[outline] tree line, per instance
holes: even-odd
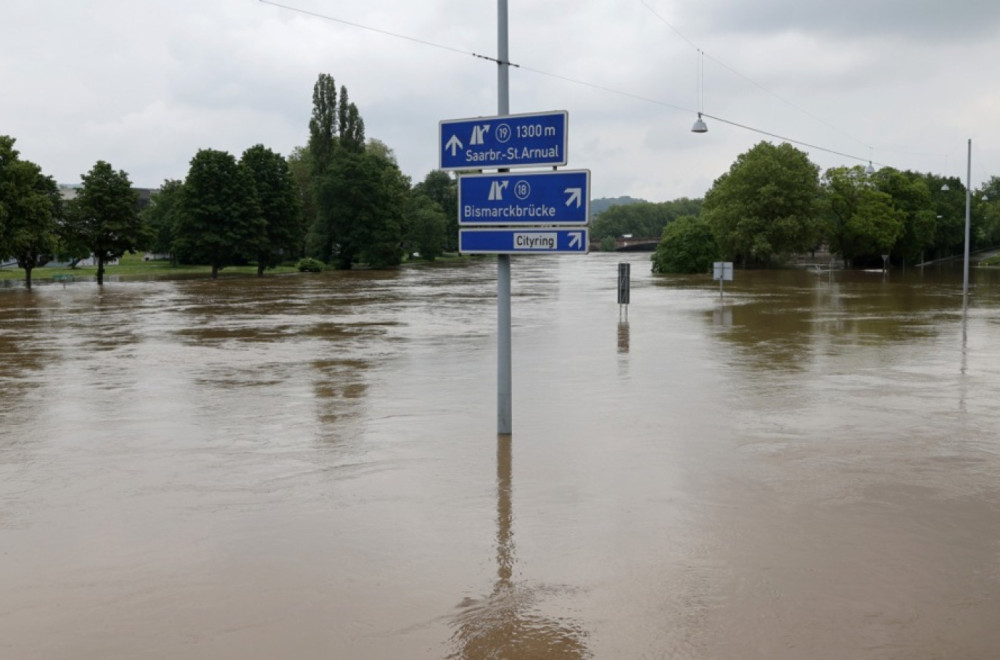
[[[248,148],[239,158],[222,150],[203,149],[194,154],[184,180],[166,180],[143,209],[127,174],[100,160],[83,176],[76,197],[64,202],[54,179],[43,174],[39,166],[20,157],[12,137],[0,135],[0,258],[16,261],[30,289],[32,270],[58,257],[72,261],[92,256],[97,264],[97,282],[102,285],[106,263],[142,249],[167,256],[175,263],[209,265],[213,278],[228,265],[256,264],[258,275],[280,264],[307,261],[348,269],[360,264],[375,268],[395,267],[411,254],[428,260],[457,249],[457,183],[446,171],[434,170],[415,186],[400,170],[391,149],[381,141],[365,138],[364,121],[344,86],[338,90],[331,75],[320,74],[313,88],[313,105],[307,144],[285,158],[261,144]]]
[[[675,217],[665,225],[653,261],[654,272],[706,272],[715,260],[735,261],[746,267],[765,267],[785,262],[795,255],[814,251],[823,246],[843,260],[845,267],[882,263],[884,255],[896,264],[909,265],[961,254],[964,249],[966,190],[960,179],[883,167],[875,172],[861,166],[830,168],[820,176],[820,169],[808,159],[807,154],[787,143],[761,142],[737,158],[728,171],[716,179],[702,202],[700,212]],[[974,250],[1000,245],[1000,178],[994,176],[972,195],[970,243]]]

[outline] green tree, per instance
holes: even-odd
[[[414,188],[415,195],[425,195],[438,204],[444,215],[445,221],[444,233],[446,238],[442,249],[447,252],[458,252],[458,202],[457,198],[458,188],[457,180],[446,171],[438,169],[428,173],[423,181],[417,184]]]
[[[358,259],[360,248],[356,248],[357,236],[338,236],[332,233],[352,224],[343,214],[351,215],[343,201],[335,199],[334,191],[353,195],[357,192],[344,189],[331,181],[331,177],[365,160],[355,157],[366,153],[364,123],[356,106],[349,101],[347,89],[342,85],[338,96],[334,79],[328,74],[320,74],[314,86],[312,115],[309,125],[310,136],[307,151],[311,159],[311,169],[305,177],[301,172],[296,177],[302,189],[302,179],[308,179],[308,188],[313,204],[302,206],[308,210],[313,207],[314,211],[308,219],[309,230],[306,245],[310,255],[328,262],[344,248],[344,255],[337,260],[344,267],[344,259]],[[359,173],[352,173],[351,178],[357,180]]]
[[[441,255],[446,244],[446,230],[447,222],[446,217],[439,204],[426,195],[421,193],[415,192],[412,197],[409,210],[408,229],[408,241],[413,250],[419,253],[421,258],[433,261],[436,257]]]
[[[394,164],[374,154],[341,151],[325,176],[319,182],[317,199],[319,212],[318,220],[310,236],[311,250],[314,256],[326,262],[336,262],[337,268],[350,269],[354,263],[363,261],[376,269],[399,264],[403,256],[402,244],[405,234],[404,217],[409,191],[408,181]]]
[[[29,290],[32,285],[32,270],[50,261],[58,243],[57,222],[61,209],[58,187],[52,178],[42,174],[39,166],[34,163],[20,159],[18,151],[14,149],[15,138],[0,135],[0,258],[10,257],[15,259],[19,267],[25,271],[25,284]]]
[[[300,208],[299,219],[300,226],[298,231],[299,241],[296,247],[296,253],[300,258],[306,254],[306,238],[317,215],[316,194],[314,190],[312,157],[308,147],[296,147],[287,159],[290,173],[295,186],[298,202]]]
[[[98,161],[90,171],[82,176],[83,184],[76,197],[70,201],[64,224],[64,231],[70,243],[84,246],[97,262],[97,284],[102,287],[107,263],[119,258],[127,252],[133,253],[146,245],[150,239],[150,234],[139,215],[139,194],[133,190],[127,173],[120,170],[116,172],[108,162]]]
[[[902,172],[889,167],[878,170],[871,178],[878,190],[891,196],[893,207],[902,213],[903,231],[892,251],[905,265],[920,262],[926,250],[933,244],[936,226],[936,218],[931,203],[931,197],[924,178],[911,172]]]
[[[355,104],[349,101],[347,90],[345,86],[341,86],[340,97],[340,102],[338,106],[338,119],[340,135],[340,145],[344,150],[355,153],[359,153],[366,150],[364,123]]]
[[[856,259],[863,257],[878,261],[881,254],[888,254],[898,240],[903,236],[905,213],[895,208],[890,195],[877,189],[861,166],[830,168],[824,175],[823,182],[826,193],[827,225],[826,233],[829,249],[840,254],[846,264],[850,264]]]
[[[265,269],[279,265],[283,259],[287,259],[296,254],[296,248],[301,242],[300,210],[296,186],[286,160],[274,151],[258,144],[243,152],[240,163],[249,173],[255,187],[255,191],[264,225],[263,234],[257,245],[256,255],[258,276],[262,276]]]
[[[312,114],[309,124],[309,134],[308,153],[312,157],[314,172],[323,173],[331,163],[337,143],[338,130],[337,91],[335,81],[329,74],[321,73],[314,85]]]
[[[627,204],[613,205],[596,215],[591,224],[591,236],[598,241],[608,237],[615,238],[628,234],[638,237],[648,237],[661,236],[665,226],[676,218],[685,215],[699,215],[701,211],[701,200],[694,200],[686,198],[681,198],[676,200],[659,203],[640,201]]]
[[[165,180],[160,189],[153,194],[149,205],[139,213],[151,233],[149,249],[156,254],[170,254],[172,262],[176,262],[174,251],[174,239],[179,216],[182,212],[183,182],[178,180]]]
[[[1000,245],[1000,177],[992,176],[982,187],[978,192],[975,205],[974,226],[977,245],[983,247],[992,247]]]
[[[702,213],[712,230],[723,256],[731,260],[766,265],[776,258],[812,249],[819,239],[818,205],[819,193],[818,167],[809,161],[807,154],[786,143],[777,146],[761,141],[749,151],[739,156],[728,172],[717,179],[705,197]]]
[[[962,254],[964,250],[965,204],[965,187],[958,177],[944,177],[928,173],[923,175],[931,198],[937,221],[933,246],[933,258],[945,258]]]
[[[175,233],[175,248],[180,261],[186,263],[203,263],[211,265],[211,278],[217,278],[219,270],[227,266],[245,261],[256,255],[263,240],[265,227],[252,178],[246,167],[241,166],[230,153],[203,148],[192,158],[183,189],[182,202]]]
[[[710,227],[703,218],[688,215],[679,217],[664,228],[661,240],[652,258],[652,271],[660,273],[702,273],[707,271],[716,259],[719,250]]]

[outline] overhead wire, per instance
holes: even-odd
[[[499,59],[468,50],[374,27],[271,0],[257,0],[261,3],[308,16],[341,24],[395,38],[463,55],[500,63]],[[601,91],[693,114],[699,111],[664,101],[551,72],[512,62],[502,62],[525,71]],[[704,56],[792,107],[865,146],[871,147],[778,95],[708,54],[666,20],[644,0],[639,0],[643,5],[684,41]],[[805,147],[861,162],[871,162],[871,159],[785,136],[711,114],[700,112],[703,116],[731,126]],[[699,87],[699,105],[702,99],[703,89]]]
[[[330,21],[372,32],[464,55],[466,55],[499,63],[497,58],[435,42],[365,25],[355,22],[285,4],[271,0],[257,0],[261,3],[319,19]],[[507,62],[505,64],[516,67],[520,65]]]
[[[684,34],[651,6],[646,0],[638,0],[646,9],[696,51],[701,59],[706,57],[714,63],[769,95],[799,112],[865,147],[873,147],[828,121],[803,108],[756,81],[707,52]],[[701,82],[700,95],[704,95],[703,82]]]

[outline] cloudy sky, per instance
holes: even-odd
[[[739,155],[767,136],[752,129],[798,141],[820,167],[874,163],[965,178],[967,139],[973,139],[972,186],[1000,172],[1000,1],[981,0],[509,0],[510,47],[510,112],[569,111],[569,167],[592,169],[592,197],[628,195],[658,201],[703,194]],[[156,187],[169,178],[184,178],[190,158],[201,148],[223,149],[235,155],[258,142],[285,155],[307,140],[312,87],[319,73],[328,73],[347,89],[365,121],[367,136],[389,144],[404,172],[417,182],[438,165],[438,121],[497,114],[497,65],[471,53],[496,56],[496,0],[278,0],[283,7],[255,0],[4,0],[0,16],[0,133],[15,137],[22,157],[35,162],[60,183],[74,183],[100,159],[126,171],[136,186]],[[689,132],[699,110],[730,123],[709,119],[707,135]]]

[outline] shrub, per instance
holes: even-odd
[[[297,262],[296,267],[299,272],[322,272],[325,268],[325,264],[317,259],[309,257],[305,257]]]
[[[708,224],[700,217],[682,216],[665,226],[660,242],[652,259],[654,273],[693,273],[706,272],[717,256],[719,251]]]

